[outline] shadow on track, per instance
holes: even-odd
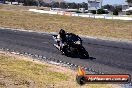
[[[89,57],[90,60],[95,60],[97,58],[93,57]]]
[[[83,59],[94,60],[97,58],[93,57],[80,57],[78,58]]]
[[[91,57],[87,56],[88,57],[82,57],[78,55],[71,55],[66,57],[77,58],[84,59],[95,60],[96,58],[95,57]],[[64,55],[63,53],[62,55]]]

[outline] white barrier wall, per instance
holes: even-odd
[[[33,9],[29,9],[29,11],[41,13],[53,14],[57,14],[57,12],[53,11],[49,11],[39,10]]]
[[[57,14],[57,12],[53,11],[52,11],[48,14]]]
[[[128,17],[113,17],[113,19],[118,19],[121,20],[119,19],[124,20],[132,20],[132,18]]]
[[[67,16],[72,16],[72,13],[70,12],[64,12],[64,15]]]
[[[62,11],[58,11],[57,14],[60,15],[64,15],[64,12]]]
[[[80,14],[79,16],[82,17],[89,17],[89,15]]]
[[[80,14],[68,12],[60,11],[49,11],[39,10],[33,9],[29,9],[29,11],[40,13],[53,14],[63,15],[68,16],[77,16],[84,17],[89,18],[87,17],[94,18],[99,18],[108,19],[112,19],[125,20],[131,20],[132,22],[132,17],[127,17],[121,16],[123,17],[119,16],[113,16],[105,15],[101,15],[87,14]]]
[[[79,14],[74,14],[76,13],[72,14],[72,16],[79,16]]]

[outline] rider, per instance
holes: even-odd
[[[58,43],[57,41],[58,45],[55,44],[55,46],[59,49],[63,48],[64,44],[66,41],[66,34],[65,30],[61,29],[59,32],[58,37],[57,35]]]
[[[60,39],[62,43],[66,42],[66,33],[62,28],[59,32]]]

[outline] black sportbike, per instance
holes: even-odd
[[[64,54],[67,56],[74,56],[85,57],[89,58],[89,54],[88,53],[82,45],[82,40],[79,36],[72,33],[67,33],[66,36],[66,42],[64,44],[63,48],[58,49]],[[56,44],[57,44],[58,40],[59,41],[57,37],[57,35],[53,35],[53,38]],[[59,47],[54,46],[57,48]]]

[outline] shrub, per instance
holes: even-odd
[[[105,10],[101,9],[98,9],[97,12],[97,14],[105,14]]]
[[[118,10],[116,8],[113,12],[113,15],[118,15]]]

